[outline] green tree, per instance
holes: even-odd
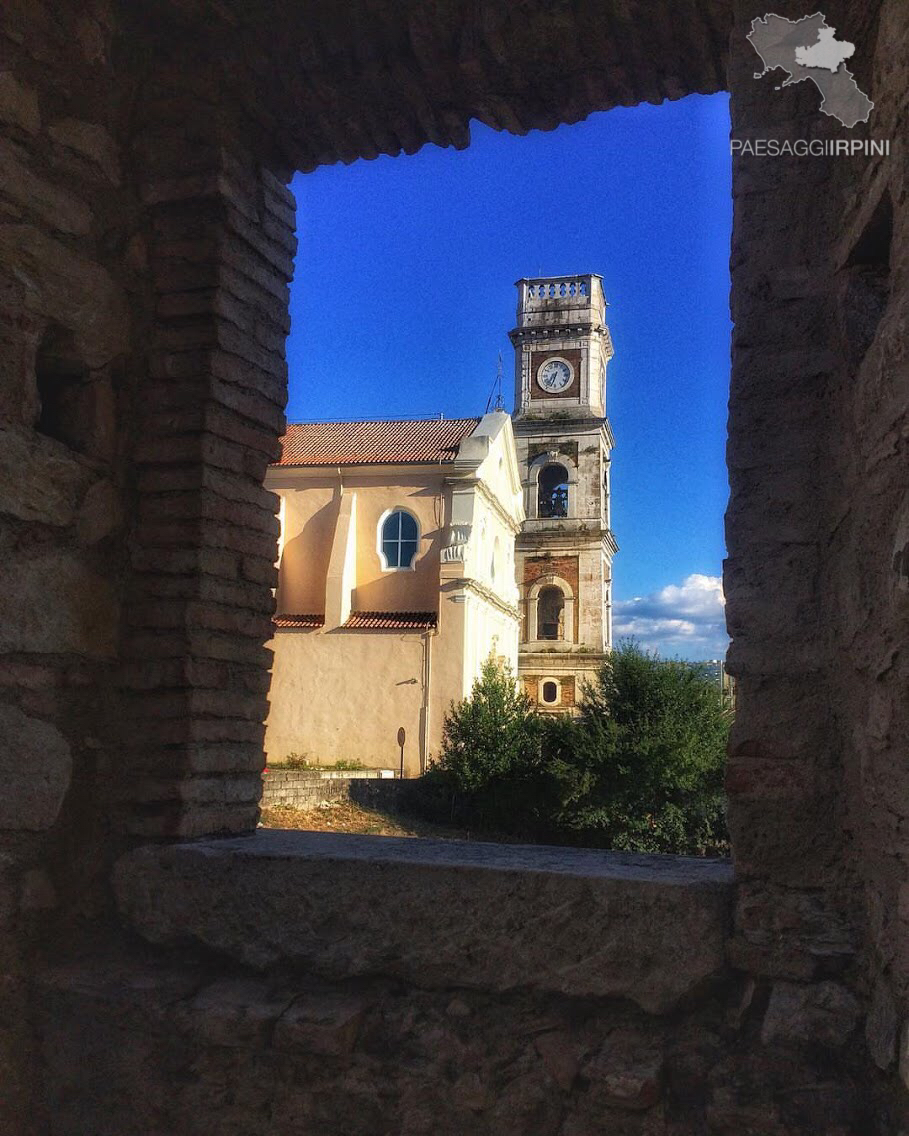
[[[556,843],[573,843],[632,851],[698,854],[723,852],[727,846],[723,781],[728,720],[716,688],[702,668],[686,663],[664,661],[626,642],[609,654],[593,685],[583,693],[579,718],[537,713],[508,670],[486,662],[468,698],[452,705],[444,725],[442,752],[426,776],[407,788],[408,805],[423,815],[477,829]]]
[[[540,737],[539,723],[529,699],[520,691],[508,665],[501,667],[490,658],[483,664],[480,675],[474,682],[470,696],[457,704],[453,703],[443,725],[442,749],[436,766],[451,775],[458,789],[463,792],[477,792],[493,782],[516,772],[525,764],[538,756]]]
[[[562,823],[587,842],[592,837],[616,849],[697,853],[723,850],[727,842],[723,782],[729,721],[716,688],[702,666],[676,661],[665,661],[627,641],[611,652],[583,697],[574,759],[587,770],[585,789],[563,810]]]
[[[545,759],[546,724],[519,687],[508,665],[501,667],[491,659],[485,662],[468,698],[452,706],[444,722],[441,753],[429,775],[427,787],[432,800],[446,800],[449,818],[466,826],[535,838],[547,829],[554,789]]]

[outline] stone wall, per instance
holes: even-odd
[[[87,5],[11,3],[2,10],[0,229],[0,465],[0,711],[4,789],[0,823],[0,1056],[0,1129],[14,1133],[27,1121],[32,1080],[27,982],[35,949],[101,917],[108,904],[106,869],[130,834],[158,835],[250,830],[258,816],[269,656],[262,646],[271,629],[276,500],[261,485],[285,418],[287,291],[295,246],[293,198],[250,148],[250,121],[235,111],[203,50],[181,63],[176,29],[169,26],[168,72],[152,48],[157,31],[129,29],[129,11],[101,1]]]
[[[904,162],[892,158],[767,161],[743,158],[734,169],[735,215],[732,258],[734,336],[728,448],[731,494],[726,526],[729,555],[725,572],[728,623],[733,640],[727,666],[737,683],[737,709],[727,782],[738,889],[737,928],[729,950],[733,963],[807,999],[826,983],[871,1007],[866,1027],[870,1052],[880,1069],[895,1070],[897,1022],[906,1015],[906,969],[899,950],[900,894],[905,868],[894,748],[905,727],[904,702],[895,696],[907,623],[901,606],[901,525],[905,527],[905,479],[897,434],[906,420],[907,367],[896,329],[904,326],[907,297],[898,268],[906,246],[899,241]],[[855,40],[855,79],[875,102],[873,137],[892,139],[898,153],[905,133],[905,73],[898,78],[890,63],[906,35],[893,4],[873,10],[841,4],[825,9],[827,19]],[[751,81],[754,58],[743,38],[751,11],[744,6],[729,65],[734,134],[739,137],[830,137],[840,135],[835,121],[818,114],[816,95],[803,84],[768,95]],[[780,14],[802,15],[791,5]]]
[[[249,1132],[392,1133],[636,1134],[847,1133],[862,1131],[865,1104],[856,1078],[859,1005],[826,984],[805,1000],[794,983],[769,991],[725,966],[732,874],[724,863],[552,849],[265,832],[252,839],[138,850],[117,866],[117,890],[124,917],[160,951],[144,960],[111,949],[90,963],[54,967],[41,975],[38,1002],[56,1132],[109,1134]],[[74,1072],[74,1051],[90,1057],[87,1074]],[[141,1066],[143,1093],[133,1093]]]
[[[46,1044],[54,1056],[47,1090],[58,1136],[146,1136],[150,1131],[206,1136],[274,1131],[296,1136],[317,1131],[322,1136],[496,1136],[503,1133],[539,1136],[654,1136],[660,1134],[810,1133],[822,1136],[870,1131],[848,1064],[823,1049],[794,1061],[786,1043],[762,1044],[746,1011],[740,987],[724,987],[658,1024],[630,1003],[589,997],[581,999],[517,990],[491,1004],[488,994],[460,988],[427,990],[376,978],[342,983],[299,976],[292,983],[232,969],[213,970],[197,963],[147,969],[111,958],[106,973],[76,968],[48,973],[40,987],[39,1016]],[[848,1025],[848,1018],[827,1027],[832,1040]],[[135,1098],[136,1067],[141,1064],[143,1093]],[[142,993],[124,1002],[123,990]]]
[[[909,33],[900,4],[882,5],[874,36],[868,40],[868,58],[873,58],[875,113],[875,133],[898,140],[898,158],[868,164],[844,190],[844,218],[835,237],[834,315],[843,365],[831,410],[848,429],[837,432],[836,480],[828,486],[832,530],[821,580],[825,596],[840,616],[826,627],[831,658],[831,719],[842,747],[843,853],[860,881],[852,934],[860,945],[861,991],[870,1008],[866,1031],[871,1056],[881,1070],[893,1072],[898,1058],[903,1083],[909,1085],[909,979],[906,818],[909,813],[905,751],[909,727],[909,708],[905,695],[909,673],[909,582],[906,550],[909,539],[909,503],[905,448],[909,424],[909,368],[905,332],[909,306],[906,160],[907,108],[904,90]]]
[[[324,802],[346,802],[356,798],[358,803],[367,804],[373,797],[384,802],[396,792],[382,784],[374,788],[372,782],[387,782],[394,786],[392,771],[388,771],[388,777],[383,776],[384,771],[368,771],[326,775],[318,772],[291,770],[269,769],[264,776],[260,807],[288,807],[298,809],[309,809],[317,807]]]
[[[907,599],[905,166],[907,37],[902,1],[827,3],[827,21],[855,45],[855,78],[875,102],[874,135],[894,139],[889,159],[737,160],[732,261],[734,336],[730,411],[727,606],[739,708],[728,773],[737,889],[727,964],[679,1005],[647,1009],[608,990],[572,991],[529,980],[506,989],[470,974],[486,933],[474,927],[449,988],[383,963],[319,979],[295,964],[295,947],[264,965],[226,951],[217,938],[138,940],[141,876],[114,903],[111,866],[138,843],[250,834],[257,821],[277,524],[262,479],[284,422],[287,283],[294,268],[294,206],[284,187],[294,169],[416,150],[427,141],[465,146],[470,118],[517,132],[581,119],[592,110],[730,88],[735,134],[823,137],[837,132],[810,86],[755,82],[756,58],[743,36],[764,5],[686,0],[591,4],[294,5],[192,4],[10,0],[0,12],[0,464],[0,718],[4,791],[0,805],[0,1128],[6,1133],[344,1131],[453,1131],[702,1133],[895,1133],[909,1125],[897,1043],[909,1019],[904,768]],[[536,937],[540,974],[562,965],[554,945],[577,940],[584,919],[550,895],[547,934],[518,910],[497,931],[499,949]],[[262,911],[242,899],[244,865],[228,882],[233,898],[211,927],[253,943]],[[370,890],[326,888],[318,917],[326,932],[369,909]],[[437,947],[452,941],[442,906],[425,899]],[[393,888],[396,870],[376,861],[367,876]],[[481,878],[507,888],[517,878],[501,865]],[[617,908],[632,912],[644,901],[632,887]],[[166,873],[155,880],[165,909],[172,898]],[[799,17],[805,8],[787,0],[773,10]],[[469,906],[476,880],[451,893]],[[653,936],[638,935],[633,949],[649,955]],[[664,982],[675,960],[649,972]]]
[[[143,284],[132,251],[111,55],[113,11],[105,2],[89,6],[62,5],[59,12],[5,5],[0,20],[4,31],[0,93],[0,600],[0,1003],[0,1129],[14,1133],[27,1110],[35,1059],[29,1030],[28,985],[36,939],[70,890],[84,894],[93,873],[84,856],[86,843],[98,843],[101,820],[92,798],[113,724],[103,712],[111,703],[122,611],[120,590],[128,510],[126,459],[135,358],[130,292]]]

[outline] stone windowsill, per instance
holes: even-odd
[[[254,836],[139,848],[122,857],[115,869],[115,887],[122,916],[146,938],[160,944],[196,941],[258,970],[290,962],[327,978],[382,974],[427,987],[461,986],[498,992],[521,987],[581,996],[626,997],[653,1014],[667,1012],[704,981],[722,971],[732,898],[732,867],[725,861],[536,846],[437,841],[259,829]]]

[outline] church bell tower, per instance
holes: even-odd
[[[516,546],[516,571],[524,609],[518,675],[529,697],[543,710],[572,713],[580,698],[584,681],[591,681],[612,643],[612,560],[618,548],[610,527],[610,457],[614,440],[606,414],[606,369],[614,350],[605,320],[605,302],[600,275],[531,278],[518,281],[517,325],[509,334],[515,349],[515,405],[513,423],[525,498],[526,520]]]

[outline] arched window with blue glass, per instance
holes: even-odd
[[[388,570],[406,570],[413,569],[419,542],[419,530],[416,518],[410,513],[402,509],[395,509],[384,515],[379,525],[379,551],[383,569]]]

